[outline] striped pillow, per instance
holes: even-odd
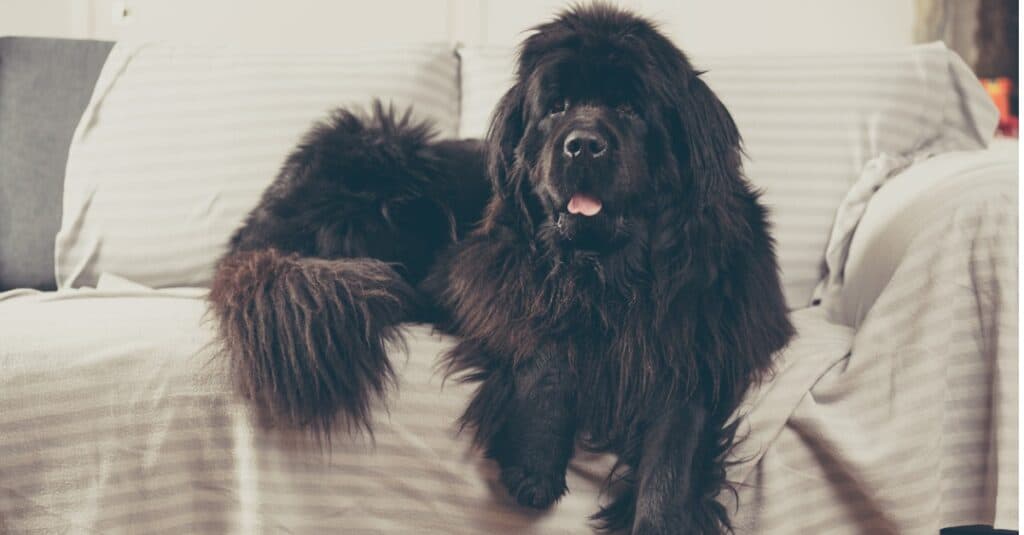
[[[94,285],[102,272],[110,272],[152,287],[204,285],[210,280],[214,263],[223,250],[230,235],[253,206],[301,135],[332,108],[343,105],[367,106],[373,97],[401,106],[414,105],[416,116],[432,119],[441,135],[452,137],[456,132],[458,112],[457,57],[444,45],[327,53],[264,53],[223,47],[165,44],[129,45],[116,44],[102,71],[91,100],[74,135],[67,164],[62,225],[56,240],[56,276],[59,287]]]
[[[818,56],[699,58],[693,64],[708,71],[703,77],[730,110],[743,136],[746,150],[745,173],[764,193],[763,200],[770,207],[786,296],[792,308],[807,305],[821,274],[823,257],[835,213],[846,193],[869,161],[883,154],[909,156],[983,146],[992,132],[979,132],[973,116],[988,104],[979,84],[960,59],[938,42],[890,52]],[[511,83],[513,54],[508,48],[467,48],[459,51],[462,61],[461,137],[485,136],[491,110]]]

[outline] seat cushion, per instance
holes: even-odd
[[[408,353],[392,353],[399,384],[387,407],[374,407],[374,438],[336,433],[327,444],[319,444],[295,431],[263,427],[234,394],[213,334],[201,288],[150,290],[104,277],[97,288],[0,296],[0,440],[0,526],[10,531],[133,533],[143,532],[294,533],[358,532],[479,534],[484,533],[546,534],[590,532],[588,519],[606,498],[600,491],[615,460],[610,456],[578,452],[568,471],[569,492],[552,511],[541,513],[517,507],[500,485],[496,465],[470,444],[470,433],[458,433],[457,422],[475,385],[444,379],[439,356],[453,346],[453,339],[433,333],[428,325],[407,326]],[[849,352],[850,329],[826,323],[819,308],[794,313],[793,321],[801,333],[780,356],[776,379],[753,393],[742,411],[748,415],[741,463],[730,468],[730,477],[739,482],[751,476],[792,409],[821,374]]]

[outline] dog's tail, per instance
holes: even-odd
[[[325,434],[338,424],[351,430],[370,430],[370,412],[373,401],[382,398],[394,377],[386,347],[401,340],[398,326],[414,300],[414,291],[388,263],[366,258],[326,260],[285,254],[273,249],[231,252],[218,263],[209,298],[239,392],[254,403],[261,416],[273,424],[304,428]]]

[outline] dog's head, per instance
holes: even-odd
[[[668,207],[675,211],[699,211],[725,182],[739,180],[739,136],[732,119],[683,54],[647,20],[603,4],[567,11],[551,22],[539,26],[520,48],[516,83],[503,97],[494,115],[488,137],[489,167],[498,205],[517,209],[516,219],[533,232],[543,229],[562,245],[604,251],[617,249]]]

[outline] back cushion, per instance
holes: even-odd
[[[263,53],[225,47],[118,43],[111,52],[70,146],[63,202],[63,218],[55,250],[57,282],[60,287],[94,285],[100,273],[109,272],[153,287],[205,285],[229,238],[278,171],[285,157],[311,125],[339,105],[367,108],[374,97],[401,107],[413,105],[415,117],[433,120],[441,136],[455,136],[458,116],[457,57],[444,45],[322,53]]]
[[[978,132],[974,115],[987,112],[988,103],[977,81],[960,59],[939,43],[890,52],[821,56],[705,58],[692,58],[696,68],[708,71],[703,78],[730,110],[743,136],[747,157],[744,164],[747,177],[764,192],[762,199],[770,207],[786,296],[791,307],[806,306],[820,277],[824,252],[834,216],[844,196],[869,160],[884,153],[895,155],[921,154],[982,146],[993,132]],[[512,82],[514,53],[508,48],[468,48],[460,50],[463,88],[460,133],[461,137],[485,136],[491,110]]]

